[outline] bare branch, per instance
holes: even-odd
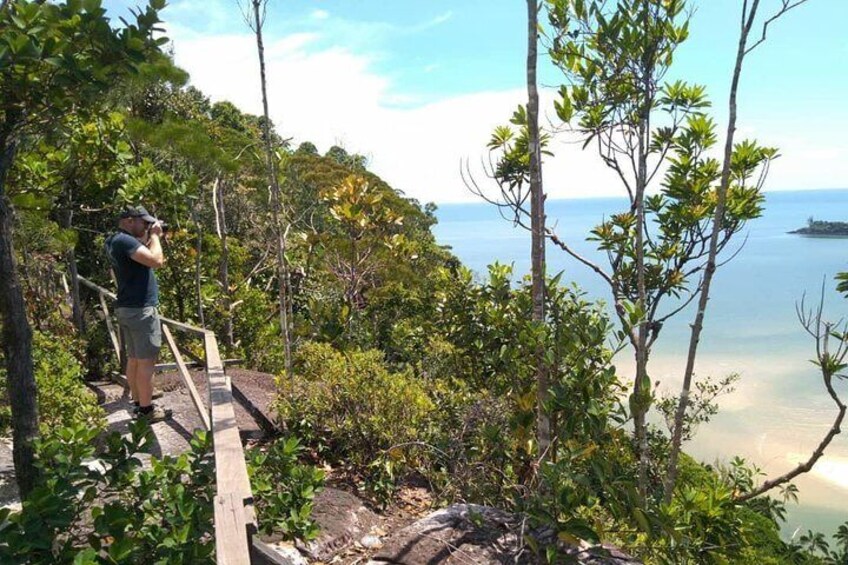
[[[236,0],[236,3],[241,13],[245,23],[251,30],[255,32],[252,16],[252,9],[251,5],[250,0],[245,0],[245,3],[243,5],[242,0]]]
[[[821,372],[823,383],[829,395],[837,407],[837,414],[832,425],[808,459],[786,473],[763,483],[754,490],[736,496],[734,501],[741,502],[749,500],[790,481],[799,475],[810,471],[823,454],[835,436],[841,432],[841,425],[848,409],[833,387],[833,377],[838,376],[835,371],[843,363],[848,351],[845,347],[848,340],[848,332],[833,332],[834,324],[822,320],[824,293],[824,285],[819,304],[815,312],[803,313],[803,304],[795,310],[799,312],[799,319],[807,332],[815,338],[817,355],[816,362]],[[828,343],[829,337],[839,337],[839,344],[835,353],[829,352]]]
[[[667,314],[660,317],[656,319],[656,322],[661,323],[672,317],[687,307],[698,295],[702,288],[703,283],[699,282],[698,286],[684,302],[684,303]]]
[[[552,242],[575,259],[590,268],[600,276],[613,288],[615,288],[615,284],[612,278],[596,264],[583,257],[575,252],[550,229],[546,227],[546,235]]]
[[[719,268],[727,264],[737,257],[747,243],[750,234],[745,234],[745,238],[743,240],[740,244],[739,248],[732,253],[728,258],[723,261],[717,263],[715,268]],[[724,242],[718,252],[720,252],[729,241],[729,238]]]
[[[766,41],[768,28],[771,23],[778,19],[789,11],[807,2],[809,0],[797,0],[793,2],[790,0],[782,0],[782,5],[779,11],[774,15],[766,20],[763,24],[761,38],[745,50],[745,55],[748,54],[761,44]]]

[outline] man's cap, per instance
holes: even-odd
[[[158,221],[158,219],[154,217],[142,206],[125,206],[120,213],[120,219],[131,218],[141,218],[147,222],[153,223]]]

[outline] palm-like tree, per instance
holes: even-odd
[[[840,525],[834,537],[836,541],[836,551],[832,551],[830,555],[832,562],[836,565],[848,565],[848,522],[843,523],[845,524]]]
[[[814,532],[808,529],[807,533],[802,535],[799,539],[800,544],[808,550],[812,555],[820,552],[827,556],[829,553],[829,545],[823,533],[819,532]]]

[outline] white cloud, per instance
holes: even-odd
[[[234,0],[232,5],[226,3],[206,0],[178,0],[168,3],[162,13],[162,18],[166,23],[166,27],[168,22],[183,21],[191,22],[195,29],[201,29],[218,32],[228,29],[232,24],[235,17],[240,24],[244,17],[243,13],[249,14],[249,3],[242,0]]]
[[[486,157],[486,143],[494,126],[506,123],[514,108],[527,97],[522,88],[457,96],[422,106],[398,108],[398,104],[413,102],[416,98],[398,94],[389,79],[373,71],[373,59],[341,47],[318,49],[319,35],[303,33],[266,41],[266,57],[271,116],[284,137],[294,137],[294,142],[313,141],[322,152],[334,144],[343,144],[348,151],[364,154],[371,159],[371,168],[396,188],[422,201],[450,202],[478,200],[465,187],[458,172],[463,158],[476,166]],[[255,39],[250,34],[203,35],[172,25],[169,34],[174,39],[176,62],[190,73],[193,84],[216,100],[228,99],[245,111],[258,114],[261,108]],[[549,148],[557,155],[547,160],[544,167],[545,187],[551,198],[623,195],[620,184],[591,151],[581,152],[579,145],[568,144],[557,138]],[[836,146],[826,149],[816,141],[787,136],[787,143],[781,147],[784,156],[774,164],[769,189],[837,186],[848,179],[848,160],[838,158],[848,148]],[[550,107],[551,91],[543,91],[543,107]],[[487,180],[480,166],[475,167],[475,177],[481,181]]]
[[[418,25],[413,28],[415,31],[419,31],[431,28],[437,26],[450,20],[453,16],[453,11],[448,11],[435,17],[423,23]]]
[[[848,144],[843,140],[827,140],[820,137],[815,138],[802,132],[792,136],[787,135],[767,140],[779,148],[780,157],[774,161],[766,187],[771,190],[795,190],[809,188],[843,188],[848,186],[848,161],[845,157],[848,153]]]
[[[411,109],[392,107],[399,99],[390,90],[390,81],[372,71],[370,59],[339,47],[313,52],[308,49],[317,38],[310,34],[299,34],[266,42],[266,58],[271,115],[283,136],[315,143],[322,152],[334,144],[342,144],[350,151],[368,155],[373,169],[395,187],[423,201],[472,201],[477,200],[463,185],[459,172],[461,158],[477,164],[486,152],[485,145],[494,126],[506,122],[524,95],[523,90],[477,93],[453,98]],[[245,111],[260,114],[261,106],[255,39],[249,34],[202,35],[171,25],[170,35],[174,40],[176,63],[191,73],[191,82],[215,100],[230,100]],[[551,162],[547,168],[548,188],[553,197],[594,195],[605,172],[593,159],[576,158]],[[552,147],[558,154],[577,154],[574,148]],[[478,166],[477,177],[483,180],[484,175]]]
[[[312,18],[318,20],[324,20],[328,18],[329,18],[330,14],[325,10],[319,9],[312,11],[311,16]]]

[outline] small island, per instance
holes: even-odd
[[[848,222],[841,222],[816,220],[812,217],[809,217],[807,226],[788,233],[811,237],[848,237]]]

